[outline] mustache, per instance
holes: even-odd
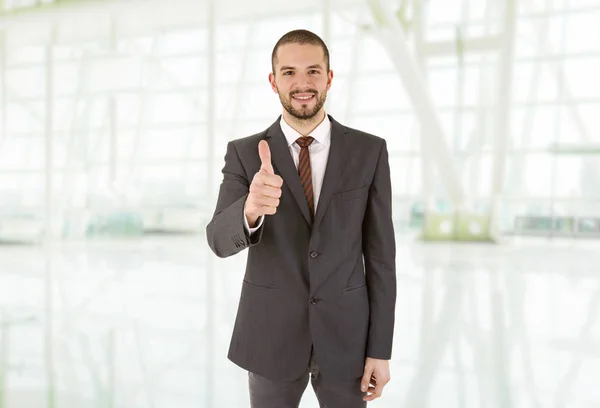
[[[315,89],[307,89],[305,90],[298,90],[290,92],[290,96],[293,96],[297,94],[305,93],[309,93],[318,94],[318,91]]]

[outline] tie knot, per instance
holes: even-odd
[[[296,140],[296,142],[301,148],[308,147],[314,140],[314,138],[309,136],[302,136]]]

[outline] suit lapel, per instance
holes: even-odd
[[[331,137],[329,154],[322,186],[317,206],[313,228],[317,229],[322,219],[335,190],[341,174],[342,168],[348,153],[349,144],[345,136],[347,129],[339,123],[329,116],[331,123]]]
[[[272,155],[272,163],[277,174],[281,176],[294,198],[307,224],[314,229],[319,225],[336,188],[348,150],[349,144],[344,136],[348,130],[329,115],[331,123],[331,136],[329,154],[322,186],[313,223],[311,217],[307,201],[295,166],[279,122],[280,118],[269,128],[266,135]]]

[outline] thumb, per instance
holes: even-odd
[[[368,390],[369,386],[373,374],[373,370],[374,369],[365,367],[365,369],[364,374],[361,381],[361,390],[362,392],[366,392]]]
[[[271,154],[270,149],[268,144],[265,140],[261,140],[258,146],[259,154],[261,161],[261,170],[265,170],[268,174],[274,174],[274,172],[271,161]]]

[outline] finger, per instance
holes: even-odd
[[[277,208],[276,207],[266,206],[262,206],[261,208],[261,212],[266,215],[273,215],[277,212]]]
[[[376,385],[375,388],[374,394],[378,397],[382,396],[383,390],[384,385],[380,383]]]
[[[366,402],[372,401],[378,398],[378,396],[374,393],[365,397],[363,397],[363,401],[368,401]]]
[[[276,192],[267,192],[268,195],[265,194],[266,187],[262,187],[258,186],[251,189],[248,200],[249,204],[255,208],[258,208],[262,206],[271,206],[275,207],[279,205],[280,201],[280,198],[277,193],[277,189],[272,188]]]
[[[254,185],[258,184],[262,185],[266,185],[277,188],[281,188],[283,184],[283,180],[280,175],[274,174],[269,174],[265,169],[261,168],[255,175],[253,179],[251,184]]]
[[[269,174],[274,174],[274,172],[271,161],[271,154],[270,149],[268,144],[265,140],[261,140],[258,146],[259,154],[261,161],[261,170],[265,171]]]
[[[373,375],[373,369],[365,367],[365,369],[364,374],[361,381],[361,390],[362,392],[366,392],[368,390],[370,382],[371,382],[371,378]]]
[[[274,187],[279,188],[283,185],[283,180],[279,175],[271,174],[263,174],[261,179],[264,184],[267,185]]]
[[[262,206],[277,207],[279,206],[279,201],[281,201],[277,198],[273,198],[264,196],[257,198],[256,203],[258,206]]]
[[[251,185],[249,190],[251,198],[259,198],[264,196],[266,197],[279,199],[282,194],[282,189],[277,187],[269,186],[264,184],[260,181],[256,179]]]
[[[376,377],[372,374],[370,379],[368,389],[366,390],[367,396],[366,394],[363,398],[364,401],[371,401],[377,398],[379,396],[377,395],[376,394],[377,386],[377,382]]]
[[[373,400],[381,397],[383,393],[384,386],[389,382],[389,378],[383,377],[383,379],[377,380],[374,376],[371,381],[371,382],[374,386],[370,386],[369,391],[367,391],[371,394],[364,398],[365,401],[371,401]]]
[[[280,198],[282,194],[282,192],[281,188],[278,188],[270,186],[265,185],[264,187],[259,190],[261,194],[267,197],[276,198]]]
[[[372,401],[380,397],[381,397],[381,393],[378,389],[378,387],[369,387],[367,394],[363,399],[365,401]]]
[[[259,202],[255,202],[251,205],[249,205],[248,210],[252,213],[258,215],[256,216],[268,215],[272,215],[276,212],[277,208],[277,206],[269,205],[263,205]]]
[[[368,394],[363,397],[364,402],[365,401],[371,401],[379,397],[379,396],[376,392],[376,387],[369,387],[366,393]]]

